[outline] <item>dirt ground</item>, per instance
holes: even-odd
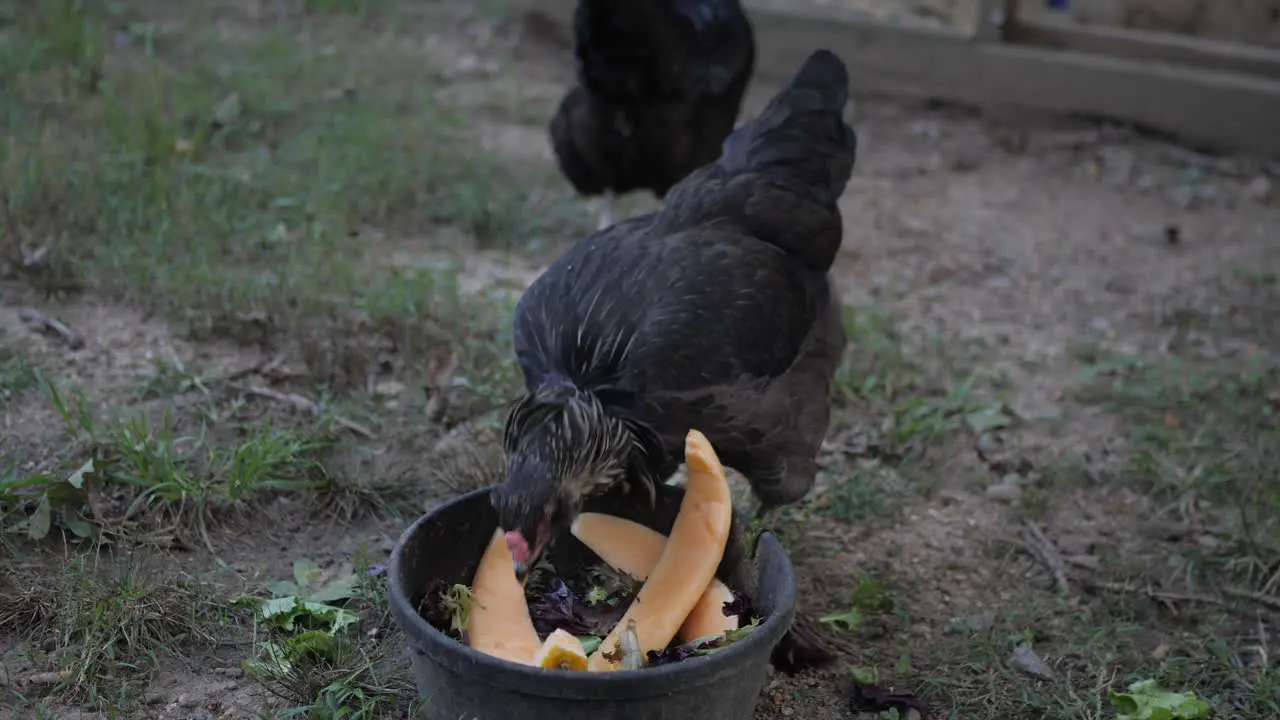
[[[550,258],[594,222],[555,171],[544,126],[572,74],[567,51],[546,28],[490,4],[224,1],[190,7],[134,0],[107,8],[62,1],[30,14],[0,1],[0,93],[17,100],[3,120],[0,338],[0,596],[0,714],[18,718],[391,718],[411,715],[414,691],[376,572],[406,523],[444,498],[496,480],[495,416],[517,385],[506,330],[512,300]],[[833,670],[769,680],[755,718],[851,719],[850,684],[871,682],[925,699],[928,718],[1114,718],[1108,692],[1146,678],[1205,699],[1221,718],[1280,718],[1280,673],[1270,663],[1271,635],[1280,611],[1280,372],[1280,166],[1255,158],[1209,158],[1120,129],[854,97],[861,156],[842,204],[847,235],[834,273],[848,305],[851,343],[817,489],[775,526],[796,563],[805,611],[847,619],[829,627],[844,656]],[[277,636],[241,596],[285,597],[355,573],[345,606],[358,617],[358,632],[315,664],[255,666]],[[755,86],[744,113],[754,113],[773,89]]]

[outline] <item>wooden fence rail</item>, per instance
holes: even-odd
[[[980,23],[975,33],[964,33],[907,28],[876,22],[856,12],[826,7],[801,7],[783,0],[744,0],[754,21],[758,46],[757,77],[769,81],[784,81],[813,49],[824,46],[842,55],[849,67],[853,92],[920,96],[983,107],[1002,106],[1111,119],[1160,130],[1196,146],[1216,151],[1280,153],[1280,50],[1168,34],[1093,27],[1048,19],[1018,20],[1010,0],[987,0],[984,19],[1000,18],[999,23]],[[575,0],[526,0],[526,8],[568,29]]]

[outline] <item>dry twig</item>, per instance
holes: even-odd
[[[17,678],[19,687],[31,688],[41,686],[53,685],[68,680],[71,674],[63,670],[55,672],[38,672]]]
[[[1025,547],[1043,563],[1052,573],[1058,592],[1064,596],[1069,593],[1069,585],[1067,579],[1067,574],[1063,559],[1052,542],[1047,537],[1037,523],[1030,521],[1026,521],[1027,537],[1024,543]]]
[[[1167,602],[1192,602],[1216,605],[1224,605],[1228,603],[1223,597],[1197,593],[1182,593],[1158,590],[1148,585],[1141,587],[1128,584],[1089,579],[1084,581],[1093,588],[1106,591],[1126,593],[1137,593],[1156,600]],[[1274,611],[1280,611],[1280,598],[1263,593],[1235,587],[1227,586],[1221,589],[1222,595],[1228,598],[1248,601]]]
[[[1248,600],[1272,610],[1280,611],[1280,598],[1260,592],[1230,586],[1222,587],[1222,592],[1226,595],[1234,598]]]
[[[51,331],[62,339],[71,350],[81,350],[85,344],[84,339],[58,319],[47,315],[33,308],[23,308],[19,313],[19,318],[24,322],[34,326],[38,329],[44,331]]]
[[[427,405],[426,414],[431,423],[437,423],[441,421],[448,409],[448,393],[452,386],[453,376],[457,369],[460,361],[458,353],[450,347],[446,347],[443,353],[437,353],[428,363],[426,387],[429,396]]]
[[[1217,597],[1194,593],[1180,593],[1158,590],[1148,585],[1141,587],[1123,583],[1089,579],[1084,582],[1094,589],[1120,593],[1135,593],[1156,600],[1167,602],[1194,602],[1217,605],[1223,604],[1223,600]]]
[[[294,393],[285,393],[259,386],[243,386],[238,388],[249,394],[291,405],[298,409],[316,416],[323,414],[322,408],[315,402],[301,395]],[[373,431],[360,424],[341,416],[333,416],[334,422],[367,439],[374,439],[376,436]]]
[[[290,373],[279,374],[279,370],[286,360],[286,355],[283,351],[268,359],[264,357],[254,364],[235,370],[222,377],[221,381],[230,382],[241,380],[252,375],[258,375],[270,379],[278,379],[283,376],[287,377]]]

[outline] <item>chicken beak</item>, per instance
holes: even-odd
[[[524,562],[514,560],[514,571],[516,578],[523,588],[525,584],[529,573],[536,564],[549,541],[550,531],[550,523],[546,522],[539,530],[533,550]]]
[[[526,562],[514,561],[514,571],[516,578],[523,588],[527,581],[528,575],[536,563],[542,551],[542,545],[540,542]]]

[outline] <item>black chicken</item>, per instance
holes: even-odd
[[[574,50],[578,83],[563,99],[550,124],[551,140],[562,172],[581,196],[604,197],[599,219],[600,230],[612,224],[614,195],[649,189],[661,200],[674,184],[719,156],[721,143],[733,129],[754,65],[755,49],[752,27],[738,0],[579,0],[574,15]]]
[[[526,291],[516,309],[514,335],[527,392],[510,411],[505,428],[506,479],[491,496],[521,579],[553,538],[568,529],[584,499],[621,483],[648,493],[672,475],[682,461],[686,432],[693,427],[705,433],[724,464],[744,474],[765,510],[802,499],[816,476],[815,456],[828,427],[830,385],[846,344],[840,301],[827,275],[842,241],[842,219],[837,203],[853,171],[857,135],[841,118],[848,94],[846,68],[836,55],[821,49],[810,56],[790,83],[752,120],[726,138],[720,159],[696,171],[672,188],[662,211],[629,220],[589,236],[556,260]]]

